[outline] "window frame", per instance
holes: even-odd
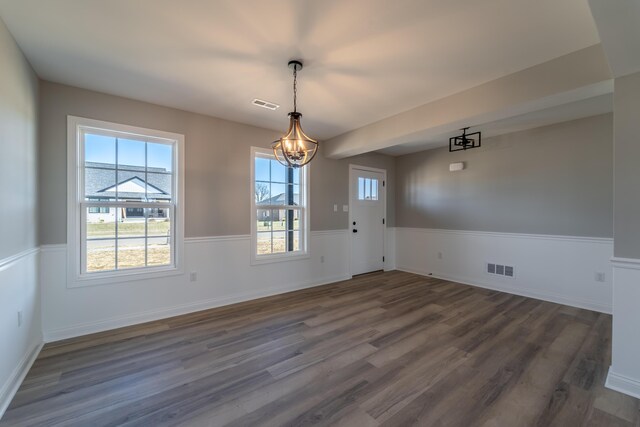
[[[184,135],[151,129],[68,115],[67,120],[67,287],[77,287],[125,282],[184,274]],[[83,133],[90,129],[120,137],[124,135],[138,139],[142,137],[147,141],[170,142],[173,146],[172,185],[172,203],[160,202],[136,202],[126,201],[104,202],[85,200],[84,189],[84,171],[85,167]],[[101,206],[119,207],[123,206],[150,208],[161,207],[170,211],[171,219],[172,241],[171,264],[164,266],[149,266],[99,272],[85,272],[86,258],[86,217],[88,208]]]
[[[258,208],[255,198],[255,158],[259,156],[275,160],[274,154],[272,150],[258,147],[251,147],[250,162],[250,195],[251,217],[251,265],[259,265],[277,262],[305,259],[310,257],[309,246],[310,224],[309,220],[310,202],[310,187],[309,182],[310,170],[310,165],[308,164],[300,169],[300,187],[299,204],[297,208],[293,208],[299,210],[300,226],[299,224],[300,235],[299,250],[273,254],[268,254],[258,255],[257,250],[257,212]],[[260,209],[280,209],[285,210],[292,209],[289,205],[266,205]]]

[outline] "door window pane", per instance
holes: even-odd
[[[374,201],[378,200],[379,194],[379,180],[375,179],[362,177],[358,177],[358,200],[370,200]]]

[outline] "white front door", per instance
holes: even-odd
[[[365,169],[360,169],[356,166],[352,166],[350,170],[350,215],[349,230],[351,237],[351,273],[355,275],[383,269],[384,265],[385,192],[384,172]]]

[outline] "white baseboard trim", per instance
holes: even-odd
[[[41,341],[34,344],[24,356],[0,390],[0,418],[1,420],[9,405],[19,388],[45,343]]]
[[[636,398],[640,399],[640,381],[635,380],[619,374],[613,372],[612,367],[610,367],[608,373],[605,385],[608,388],[625,394]]]
[[[435,273],[413,269],[401,266],[397,266],[398,270],[421,275],[459,283],[477,287],[499,291],[516,295],[523,296],[546,301],[604,313],[608,314],[612,314],[612,307],[593,301],[587,301],[578,299],[564,295],[547,292],[542,292],[520,287],[517,288],[505,286],[499,284],[486,282],[475,279]]]
[[[44,343],[52,342],[134,325],[176,316],[223,306],[256,299],[304,289],[350,279],[350,276],[339,275],[327,278],[319,282],[303,282],[281,287],[275,287],[253,292],[248,292],[228,297],[211,299],[154,310],[138,313],[134,315],[122,316],[79,325],[68,328],[44,331]]]

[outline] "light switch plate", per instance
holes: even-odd
[[[348,212],[349,210],[349,205],[343,205],[343,212]]]

